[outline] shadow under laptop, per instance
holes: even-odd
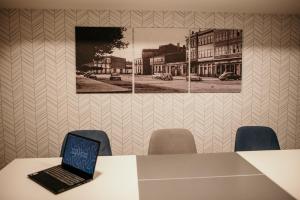
[[[97,178],[98,177],[103,173],[96,171],[94,173],[93,179]],[[93,181],[93,180],[92,179],[92,181]]]

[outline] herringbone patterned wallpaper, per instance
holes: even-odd
[[[183,11],[127,11],[105,10],[0,10],[0,75],[1,81],[0,116],[0,167],[18,157],[39,157],[58,156],[63,137],[69,131],[77,129],[100,129],[106,131],[111,139],[113,154],[146,154],[151,133],[154,129],[173,127],[185,127],[192,131],[196,140],[198,152],[212,152],[233,151],[236,128],[242,125],[263,125],[270,126],[277,132],[282,148],[300,148],[300,16],[253,15],[241,14],[189,12]],[[75,52],[74,25],[97,26],[158,27],[219,28],[236,28],[244,30],[242,92],[233,94],[85,94],[76,94],[75,75]]]

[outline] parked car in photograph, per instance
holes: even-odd
[[[94,79],[98,79],[97,78],[96,74],[93,73],[89,75],[88,78]]]
[[[110,80],[121,80],[121,78],[120,74],[116,73],[112,73],[110,76]]]
[[[84,73],[82,71],[78,70],[76,70],[76,75],[83,75]]]
[[[190,80],[193,81],[201,81],[202,79],[199,75],[195,73],[191,73],[190,76]],[[189,76],[187,76],[186,78],[187,82],[189,80]]]
[[[172,74],[168,73],[163,73],[161,77],[161,80],[165,80],[168,81],[173,80],[173,78]]]
[[[92,72],[89,71],[83,74],[83,76],[87,78],[96,79],[97,79],[96,74]]]
[[[173,78],[172,74],[168,73],[154,73],[152,76],[153,79],[158,79],[165,80],[170,81],[168,80],[173,80]]]
[[[162,73],[155,73],[152,75],[152,79],[161,79]]]
[[[92,73],[93,72],[88,71],[84,73],[83,72],[83,76],[88,78]]]
[[[76,73],[76,78],[83,78],[84,77],[83,73],[84,74],[83,72],[77,70]]]
[[[240,80],[241,77],[233,72],[224,72],[223,74],[219,76],[219,80],[223,81],[228,80]]]

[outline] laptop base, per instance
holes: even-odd
[[[91,180],[85,180],[81,182],[70,186],[57,179],[42,171],[32,174],[28,175],[29,178],[43,187],[48,190],[55,194],[58,194],[73,188],[90,181]]]

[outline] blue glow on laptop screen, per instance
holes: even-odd
[[[94,168],[98,154],[98,143],[84,138],[75,136],[70,134],[68,137],[65,147],[65,149],[63,159],[63,163],[69,165],[73,167],[81,170],[89,174],[93,174],[94,170]]]

